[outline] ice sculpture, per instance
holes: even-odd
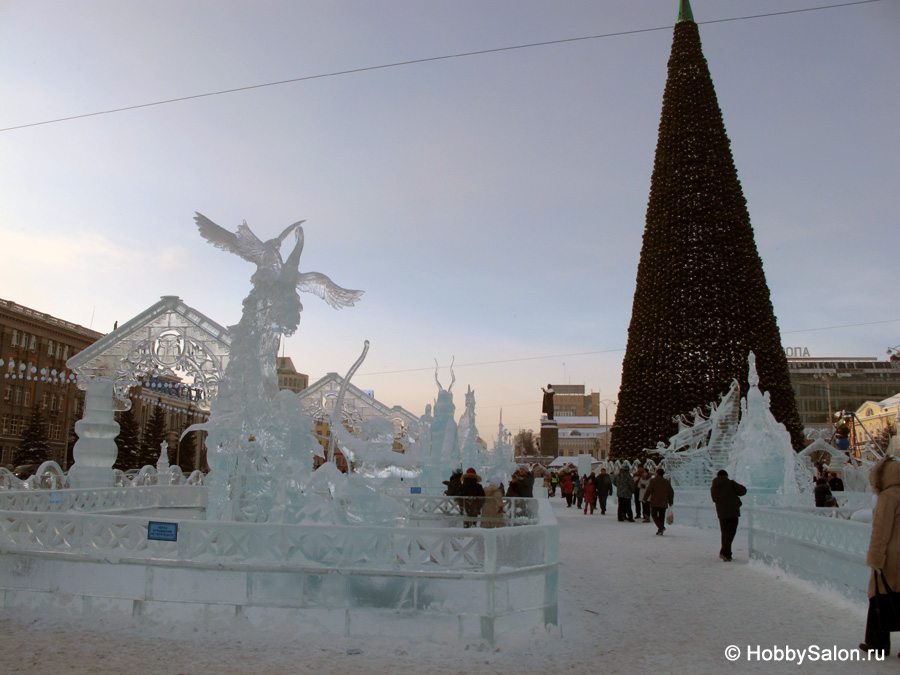
[[[455,407],[451,391],[456,378],[453,369],[453,362],[451,362],[451,382],[447,389],[443,389],[438,378],[438,365],[436,360],[435,378],[438,388],[438,395],[433,409],[434,415],[431,425],[431,438],[432,442],[430,454],[433,469],[430,473],[434,473],[445,478],[455,470],[461,468],[458,439],[458,427],[454,419]]]
[[[792,447],[790,435],[784,425],[776,421],[770,410],[770,397],[759,390],[759,377],[756,370],[755,355],[750,351],[748,358],[748,377],[749,389],[741,404],[741,418],[734,440],[728,463],[729,475],[749,488],[773,490],[780,494],[797,494],[811,489],[811,481]]]
[[[705,418],[699,408],[693,411],[693,418],[690,422],[684,414],[678,418],[679,432],[670,439],[668,448],[661,442],[655,451],[665,456],[670,474],[676,485],[708,485],[719,470],[727,465],[734,435],[739,421],[740,395],[738,382],[734,379],[728,391],[718,404],[710,403],[710,414]]]
[[[458,438],[460,450],[461,465],[464,470],[469,467],[475,468],[477,472],[482,473],[485,462],[485,458],[482,446],[478,442],[478,432],[475,422],[475,394],[469,385],[465,398],[465,409],[458,425]]]
[[[759,389],[759,379],[755,365],[755,356],[751,351],[748,356],[748,381],[750,386],[745,399],[740,399],[736,380],[718,405],[712,403],[709,417],[703,417],[699,410],[694,410],[692,423],[683,416],[679,420],[679,432],[671,438],[668,445],[661,443],[652,451],[663,456],[674,484],[683,487],[708,486],[717,471],[724,467],[734,479],[750,488],[782,494],[794,494],[811,489],[812,484],[809,472],[793,449],[787,429],[775,419],[770,410],[768,393],[763,394]]]
[[[195,427],[207,430],[208,461],[212,470],[209,485],[208,519],[266,523],[272,513],[283,519],[289,510],[296,516],[311,504],[303,504],[305,492],[287,490],[286,482],[305,479],[316,442],[292,392],[279,392],[276,365],[277,350],[281,335],[292,335],[298,326],[302,309],[298,291],[315,293],[336,309],[354,305],[364,292],[337,287],[327,276],[317,273],[300,273],[299,266],[304,240],[302,221],[291,225],[276,238],[263,242],[244,223],[232,234],[197,212],[195,220],[201,235],[214,245],[256,264],[256,272],[251,276],[252,289],[243,302],[242,316],[238,324],[228,329],[232,339],[231,355],[208,421]],[[286,260],[282,260],[280,247],[292,233],[296,244]],[[277,500],[287,498],[287,491],[293,495],[294,503],[286,504]]]
[[[515,461],[513,444],[509,442],[509,434],[506,430],[503,423],[503,413],[501,408],[497,438],[492,449],[489,465],[485,475],[489,477],[500,476],[505,485],[508,481],[508,479],[517,468]]]

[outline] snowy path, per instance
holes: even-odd
[[[786,648],[852,649],[863,637],[865,608],[747,560],[746,534],[738,533],[733,564],[718,560],[718,531],[671,525],[665,537],[656,537],[654,525],[618,523],[613,514],[586,516],[556,497],[552,502],[560,524],[560,630],[545,636],[523,636],[502,641],[495,651],[464,650],[432,645],[406,645],[400,642],[288,637],[271,632],[263,636],[187,633],[177,630],[142,631],[121,622],[75,622],[0,613],[3,673],[120,673],[124,674],[265,673],[380,673],[412,671],[436,675],[485,673],[554,675],[565,672],[650,674],[673,673],[863,673],[900,672],[900,640],[895,633],[894,654],[881,663],[849,662],[747,662],[747,645],[763,649]],[[741,647],[741,658],[732,664],[723,655],[729,644]]]

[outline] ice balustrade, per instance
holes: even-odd
[[[774,566],[817,585],[830,588],[855,601],[862,603],[866,601],[870,570],[865,563],[872,530],[870,524],[853,520],[853,516],[859,512],[852,509],[755,507],[747,510],[746,517],[750,557]]]
[[[148,517],[127,515],[129,510],[144,511],[151,505],[159,508],[164,520],[165,509],[201,509],[206,500],[205,488],[149,487],[145,488],[6,493],[0,496],[0,545],[5,553],[79,554],[90,559],[114,556],[116,560],[225,564],[249,562],[282,568],[309,565],[359,569],[398,570],[429,568],[448,570],[492,571],[501,566],[515,569],[552,563],[544,548],[545,528],[503,527],[458,527],[462,520],[456,505],[434,499],[406,498],[409,514],[408,527],[387,526],[337,527],[316,523],[304,525],[230,523],[226,525],[204,520],[179,520],[177,542],[148,540]],[[540,523],[540,500],[519,500],[521,509],[512,504],[504,525],[534,525]],[[554,520],[545,513],[544,524],[555,524]],[[497,551],[498,537],[504,543]]]

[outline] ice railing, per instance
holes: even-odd
[[[177,541],[148,540],[148,517],[81,512],[42,512],[0,510],[0,552],[59,554],[78,553],[87,559],[181,564],[192,567],[253,565],[278,569],[329,568],[410,573],[448,570],[490,574],[502,569],[517,569],[556,564],[551,535],[556,523],[547,500],[534,500],[536,526],[498,528],[355,526],[327,524],[290,525],[189,520],[178,520]],[[182,493],[192,492],[184,488],[147,488]],[[447,517],[461,521],[462,516],[455,514]]]
[[[166,508],[205,508],[208,488],[196,485],[169,486],[157,485],[73,490],[13,490],[0,492],[0,511],[19,511],[29,513],[63,513],[71,511],[90,513],[111,513],[126,514],[131,511]],[[497,518],[465,515],[465,501],[479,499],[475,497],[430,496],[410,495],[393,497],[406,511],[406,518],[395,525],[418,527],[424,526],[459,527],[465,521],[486,527],[515,526],[538,524],[539,517],[535,499],[517,498],[503,498],[503,513]]]
[[[16,490],[57,490],[69,488],[68,474],[54,461],[46,461],[40,465],[35,473],[27,479],[20,479],[7,469],[0,467],[0,492]],[[166,474],[158,473],[157,468],[147,464],[133,478],[129,478],[125,473],[117,469],[113,471],[116,487],[144,486],[157,484],[194,486],[204,484],[205,474],[196,469],[186,476],[178,465],[169,466]]]
[[[872,529],[870,523],[851,521],[841,509],[829,508],[811,508],[805,511],[761,507],[750,510],[751,549],[753,532],[761,532],[781,538],[802,542],[832,553],[837,552],[850,556],[864,563],[869,546]]]

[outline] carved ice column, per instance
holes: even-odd
[[[87,380],[84,417],[75,424],[75,429],[79,438],[74,447],[73,452],[75,462],[69,472],[69,486],[74,489],[104,487],[112,487],[116,483],[112,467],[116,460],[118,451],[114,440],[121,429],[114,418],[114,384],[112,380],[92,379]]]

